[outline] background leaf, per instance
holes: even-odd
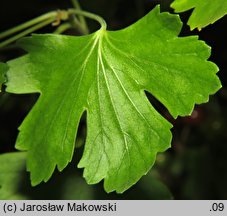
[[[82,200],[103,199],[124,199],[123,197],[114,195],[115,194],[109,195],[103,192],[101,193],[101,185],[91,186],[87,185],[85,181],[82,177],[79,171],[72,165],[70,166],[60,174],[55,172],[54,178],[46,184],[42,184],[38,186],[34,187],[31,186],[28,174],[25,170],[26,153],[18,152],[16,153],[12,153],[2,154],[0,157],[0,200],[18,200],[31,199],[35,200],[44,199]],[[167,187],[163,183],[159,181],[156,174],[153,172],[142,178],[138,185],[133,190],[129,190],[125,195],[127,199],[171,199],[172,196]]]
[[[93,184],[105,179],[104,185],[107,192],[114,191],[123,192],[137,182],[154,164],[157,152],[162,152],[170,147],[171,134],[170,132],[171,124],[159,114],[147,100],[144,90],[149,91],[157,99],[166,106],[173,117],[187,115],[191,113],[195,104],[207,102],[210,94],[214,94],[221,86],[216,73],[218,69],[213,63],[206,61],[210,54],[210,48],[196,37],[178,37],[182,24],[177,16],[159,12],[159,8],[157,7],[136,23],[120,31],[108,31],[101,29],[93,34],[81,37],[75,37],[55,35],[34,35],[33,37],[21,40],[20,44],[29,54],[9,62],[10,69],[8,73],[7,91],[14,93],[41,93],[40,98],[21,126],[16,147],[21,150],[28,150],[28,169],[31,173],[31,177],[33,185],[49,179],[53,172],[56,165],[61,172],[72,158],[76,133],[80,118],[83,112],[87,112],[88,130],[84,153],[78,167],[85,167],[84,176],[89,184]]]
[[[183,12],[188,10],[193,9],[192,15],[190,17],[188,21],[188,25],[190,26],[191,30],[198,28],[199,30],[205,27],[210,24],[214,24],[213,23],[227,14],[227,1],[225,0],[175,0],[171,5],[172,8],[174,8],[176,13]]]
[[[26,155],[26,153],[12,153],[10,154],[2,154],[0,157],[0,165],[1,163],[0,170],[0,199],[4,200],[5,199],[26,199],[27,197],[22,194],[18,193],[18,187],[20,186],[21,182],[21,175],[24,171],[25,165],[26,159],[25,161]]]
[[[60,176],[55,175],[55,180],[47,184],[43,184],[38,187],[31,187],[29,177],[27,174],[25,167],[26,157],[26,153],[19,152],[15,153],[11,153],[3,154],[0,157],[0,164],[1,162],[0,171],[0,200],[5,200],[37,199],[94,199],[93,188],[88,186],[84,180],[78,174],[74,168],[74,172],[72,173],[68,170]]]
[[[6,64],[0,62],[0,91],[1,93],[1,88],[3,83],[6,81],[5,78],[5,73],[7,69],[7,68]]]

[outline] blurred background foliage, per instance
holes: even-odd
[[[0,158],[0,199],[227,199],[227,82],[226,75],[227,69],[227,16],[199,32],[196,30],[191,33],[186,23],[190,14],[190,11],[180,15],[184,24],[181,34],[183,36],[198,34],[199,38],[212,47],[212,54],[210,59],[218,65],[220,69],[219,76],[224,87],[215,95],[210,97],[210,102],[196,107],[191,117],[180,118],[173,120],[164,107],[148,94],[149,99],[166,118],[174,124],[172,131],[173,135],[172,148],[165,152],[158,155],[154,168],[133,187],[123,194],[106,194],[101,183],[97,185],[87,185],[82,176],[82,170],[77,169],[76,165],[82,154],[86,131],[85,116],[81,121],[77,144],[78,148],[73,161],[62,173],[56,172],[49,182],[33,188],[30,186],[29,177],[25,170],[26,153],[15,153],[14,145],[16,140],[18,127],[37,99],[39,95],[10,95],[4,92],[0,93],[0,153],[4,153]],[[161,4],[161,11],[174,12],[170,7],[171,0],[86,0],[80,0],[82,8],[100,15],[107,21],[110,30],[120,29],[131,24],[146,14],[157,4]],[[49,11],[59,9],[64,9],[72,7],[69,0],[10,0],[0,2],[0,32]],[[24,54],[23,50],[13,47],[9,47],[0,50],[0,61],[6,61]],[[40,33],[52,32],[54,28],[50,26],[38,31]],[[90,30],[94,31],[98,27],[94,22],[88,21]],[[69,31],[65,34],[79,34],[75,31]]]

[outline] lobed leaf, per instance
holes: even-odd
[[[104,179],[104,187],[107,192],[115,191],[122,192],[126,190],[138,181],[142,175],[146,174],[155,162],[156,154],[164,151],[170,147],[172,126],[165,118],[161,116],[149,102],[144,91],[148,91],[165,106],[174,117],[188,115],[192,112],[194,105],[207,102],[210,94],[214,94],[221,86],[220,82],[216,74],[218,70],[217,66],[206,59],[210,56],[210,48],[196,37],[178,37],[182,24],[178,16],[167,13],[161,13],[157,7],[136,23],[122,30],[116,31],[107,31],[103,28],[92,34],[84,36],[66,36],[49,34],[32,36],[21,40],[19,45],[27,51],[27,55],[8,62],[9,66],[7,88],[8,92],[20,94],[31,93],[39,93],[40,97],[35,105],[20,127],[20,131],[16,145],[17,149],[28,151],[27,167],[31,174],[32,185],[36,185],[43,181],[48,181],[57,166],[61,172],[72,159],[79,121],[83,113],[87,112],[87,137],[83,156],[77,167],[84,168],[84,176],[89,184],[95,184]]]
[[[193,9],[193,11],[188,21],[188,25],[190,26],[191,30],[197,28],[200,30],[208,25],[213,23],[227,14],[227,1],[225,0],[174,0],[174,1],[171,5],[172,9],[173,7],[177,13],[186,11],[192,9]]]

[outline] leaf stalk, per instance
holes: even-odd
[[[38,17],[24,23],[12,28],[1,33],[0,34],[0,39],[3,39],[9,36],[21,31],[30,27],[46,20],[48,20],[52,18],[56,18],[58,14],[58,11],[52,11],[54,12],[50,12],[42,15]]]
[[[89,18],[94,20],[98,22],[101,26],[101,28],[106,30],[107,26],[106,22],[105,21],[102,17],[95,14],[89,12],[76,9],[68,9],[68,14],[71,15],[75,14],[76,15],[82,15]]]
[[[51,18],[38,24],[33,26],[32,27],[27,29],[28,30],[23,31],[20,33],[0,43],[0,48],[1,48],[8,45],[13,42],[14,42],[19,39],[33,32],[50,24],[54,22],[55,20],[55,18]]]
[[[84,33],[85,31],[87,35],[89,32],[89,31],[85,17],[82,15],[78,15],[79,21],[80,22],[82,27],[83,27]],[[78,0],[71,0],[72,4],[73,5],[75,9],[82,11],[81,7]]]
[[[61,25],[56,29],[54,33],[59,34],[65,31],[70,28],[75,28],[79,30],[82,34],[88,34],[88,31],[75,16],[73,19],[72,16],[76,15],[80,15],[95,20],[100,23],[101,27],[101,29],[106,29],[107,25],[103,18],[95,14],[85,11],[83,11],[79,9],[68,9],[67,11],[65,10],[61,10],[50,12],[46,14],[40,16],[32,20],[15,27],[4,32],[0,33],[0,39],[3,39],[9,37],[10,35],[17,34],[13,36],[0,43],[0,48],[4,47],[17,40],[42,28],[52,23],[53,26],[57,26],[61,23],[62,19],[63,21],[70,20],[71,17],[72,19],[72,23],[68,22]]]

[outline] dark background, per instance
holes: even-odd
[[[29,199],[72,199],[76,198],[87,199],[167,199],[171,198],[178,199],[227,199],[227,90],[226,86],[227,60],[227,16],[218,21],[214,24],[207,27],[200,32],[195,30],[191,33],[186,23],[191,11],[180,14],[184,24],[181,34],[183,36],[198,34],[201,40],[203,40],[212,47],[212,54],[210,60],[216,63],[220,69],[218,75],[222,81],[223,87],[215,96],[211,96],[209,103],[196,107],[191,117],[179,118],[171,123],[175,124],[172,130],[173,134],[172,148],[166,152],[158,155],[155,166],[146,178],[144,176],[138,184],[122,195],[118,195],[114,193],[107,194],[103,191],[102,184],[95,186],[87,186],[81,178],[82,174],[82,170],[76,169],[76,162],[80,159],[82,152],[82,147],[77,152],[74,161],[62,174],[56,173],[49,183],[33,188],[29,185],[29,180],[27,175],[21,179],[20,192],[26,194]],[[107,21],[109,28],[113,30],[128,26],[140,18],[152,9],[156,4],[161,3],[161,10],[173,12],[169,5],[171,1],[139,0],[81,0],[83,9],[101,15]],[[0,93],[0,153],[13,152],[17,134],[17,128],[30,109],[37,99],[37,95],[10,95],[6,93]],[[51,10],[62,9],[72,7],[69,0],[9,0],[0,2],[0,32],[40,15]],[[15,48],[0,49],[0,61],[5,61],[23,54],[23,51]],[[148,95],[159,111],[169,118],[165,110],[152,96]],[[84,136],[85,120],[82,120],[80,127],[80,142],[84,143]],[[66,189],[64,189],[66,185],[71,189],[71,195],[67,196],[63,195]],[[53,31],[52,27],[48,27],[37,32],[41,33]],[[93,22],[89,22],[90,29],[94,31],[97,26]],[[76,32],[69,31],[68,34],[76,34]]]

